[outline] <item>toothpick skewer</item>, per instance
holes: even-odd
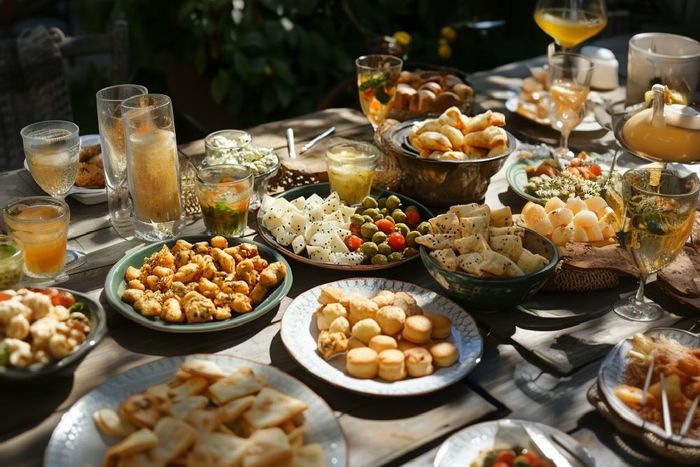
[[[690,427],[700,400],[700,396],[696,396],[682,425],[680,432],[679,431],[680,436],[686,436],[687,432]]]
[[[672,436],[672,428],[670,416],[670,412],[669,407],[665,381],[664,374],[660,373],[661,392],[662,400],[662,410],[664,425],[665,434],[669,437]]]
[[[651,361],[648,368],[643,389],[643,392],[641,400],[641,405],[645,405],[647,401],[649,389],[651,383],[654,367],[654,359],[653,355],[650,355]]]

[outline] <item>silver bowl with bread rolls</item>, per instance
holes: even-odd
[[[437,118],[399,122],[386,121],[380,128],[378,139],[387,157],[393,158],[401,171],[400,192],[430,206],[447,207],[457,204],[477,202],[483,199],[490,183],[490,178],[500,170],[508,157],[517,147],[517,139],[504,129],[505,121],[503,114],[490,111],[471,117],[465,115],[455,107],[450,107]]]

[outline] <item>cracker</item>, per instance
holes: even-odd
[[[151,449],[149,454],[156,464],[166,464],[188,450],[193,445],[197,438],[197,433],[193,427],[183,421],[170,417],[163,417],[154,428],[154,432],[159,441],[158,445]]]
[[[170,388],[167,395],[176,400],[179,400],[184,398],[202,393],[210,383],[205,378],[199,377],[191,377],[181,384],[177,386]]]
[[[260,392],[264,384],[263,378],[258,376],[248,367],[241,367],[234,373],[227,377],[220,379],[209,387],[208,394],[218,405],[222,405],[231,400]]]
[[[189,465],[195,465],[199,467],[213,467],[233,465],[240,465],[243,459],[247,445],[246,440],[233,435],[213,432],[213,433],[201,433],[187,459]]]
[[[221,378],[226,377],[226,373],[213,361],[198,359],[189,357],[181,364],[180,368],[196,376],[200,376],[209,380],[217,380]]]
[[[124,456],[130,456],[145,451],[154,447],[159,443],[158,437],[149,428],[143,428],[131,434],[113,446],[107,451],[106,456],[108,458]]]
[[[185,420],[192,411],[205,408],[209,402],[205,396],[198,395],[184,398],[171,404],[167,409],[167,413],[178,419]]]
[[[242,413],[249,409],[253,404],[256,396],[250,395],[238,399],[232,400],[219,408],[219,418],[224,423],[233,421],[240,417]]]
[[[307,409],[307,405],[303,402],[290,397],[272,388],[264,387],[257,396],[253,406],[243,414],[243,418],[251,424],[254,428],[259,429],[277,426]]]
[[[105,436],[124,437],[134,432],[135,431],[135,427],[123,418],[115,411],[111,409],[102,409],[97,411],[92,415],[98,428]]]
[[[256,431],[248,440],[248,444],[243,462],[243,467],[259,467],[275,465],[286,465],[292,460],[293,454],[291,446],[285,433],[280,428],[269,428]]]

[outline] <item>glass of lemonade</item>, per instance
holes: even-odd
[[[54,197],[61,198],[65,196],[72,187],[76,179],[78,170],[80,146],[79,127],[72,122],[57,120],[49,120],[28,125],[21,130],[24,150],[30,173],[39,186],[47,193]]]
[[[368,55],[357,58],[355,62],[356,66],[359,98],[362,109],[375,131],[379,125],[385,118],[392,108],[403,63],[400,58],[390,55]]]
[[[124,100],[121,105],[125,131],[127,163],[127,178],[134,209],[134,232],[136,237],[148,241],[159,241],[177,236],[182,227],[183,221],[181,201],[181,183],[174,121],[171,101],[168,96],[160,94],[145,94]]]
[[[27,276],[40,279],[53,279],[61,274],[66,263],[67,251],[67,239],[70,214],[67,204],[61,199],[43,196],[17,199],[8,204],[3,211],[5,225],[11,238],[23,252],[24,258],[24,271]]]
[[[607,25],[607,16],[605,0],[579,0],[575,2],[568,0],[538,0],[535,10],[534,17],[535,21],[539,27],[565,49],[570,49],[599,33]]]
[[[640,285],[635,295],[621,299],[612,307],[617,314],[627,319],[638,321],[651,321],[659,319],[663,314],[663,307],[644,298],[644,286],[648,276],[658,271],[671,263],[682,249],[691,232],[695,217],[700,182],[695,174],[688,172],[680,173],[674,169],[662,168],[643,168],[628,171],[624,174],[622,182],[622,196],[624,203],[623,228],[620,236],[621,242],[631,254],[640,272]]]
[[[129,84],[122,84],[108,87],[100,90],[96,94],[97,113],[104,166],[108,205],[111,223],[117,232],[125,237],[133,234],[132,214],[129,198],[127,178],[127,164],[124,126],[123,126],[121,105],[123,101],[131,97],[147,94],[148,90],[144,86]]]
[[[197,195],[208,234],[229,237],[240,235],[245,230],[250,202],[253,191],[254,178],[251,169],[240,165],[232,165],[225,164],[200,168],[197,173],[196,182]]]
[[[328,148],[326,154],[327,169],[331,190],[337,192],[341,200],[351,205],[359,204],[370,193],[378,162],[381,157],[381,152],[372,144],[363,142],[334,139]]]

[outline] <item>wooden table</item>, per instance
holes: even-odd
[[[293,288],[277,309],[249,325],[228,331],[198,335],[172,335],[146,329],[122,317],[107,305],[102,289],[106,274],[115,262],[139,243],[121,239],[109,225],[106,205],[85,206],[69,199],[71,210],[70,245],[88,252],[88,263],[71,272],[68,282],[62,286],[85,292],[101,301],[108,314],[108,334],[92,353],[88,355],[73,375],[47,384],[38,383],[29,387],[1,386],[0,391],[0,466],[40,465],[49,438],[60,417],[80,397],[112,376],[135,366],[166,356],[203,352],[223,353],[249,358],[276,366],[305,382],[331,405],[347,437],[352,467],[388,464],[431,465],[439,444],[453,432],[476,422],[506,417],[534,420],[552,425],[571,434],[587,447],[600,465],[667,465],[633,440],[618,435],[593,409],[586,400],[585,390],[595,381],[600,357],[564,375],[557,374],[524,345],[518,344],[492,320],[477,316],[485,341],[483,360],[465,379],[432,395],[388,400],[361,396],[336,388],[310,375],[294,361],[284,347],[279,336],[280,318],[293,298],[317,284],[352,276],[341,272],[327,271],[320,278],[317,269],[293,261],[294,281]],[[369,127],[361,113],[348,109],[332,109],[285,121],[262,125],[251,130],[256,142],[276,148],[286,158],[285,128],[295,128],[299,144],[332,124],[344,136],[369,137]],[[527,73],[524,62],[472,76],[472,81],[483,97],[492,97],[506,90]],[[5,205],[11,198],[42,194],[27,171],[0,173],[0,205]],[[414,263],[380,274],[385,277],[405,280],[441,292],[440,288],[423,268]],[[501,170],[492,180],[486,199],[492,205],[515,202]],[[201,142],[180,146],[185,155],[195,155],[203,150]],[[188,224],[182,234],[201,234],[204,225],[197,221]],[[481,99],[482,106],[498,105],[498,100]],[[592,144],[605,144],[605,136],[600,141],[588,141]],[[255,231],[248,231],[249,238],[255,238]],[[570,323],[559,327],[565,330]]]

